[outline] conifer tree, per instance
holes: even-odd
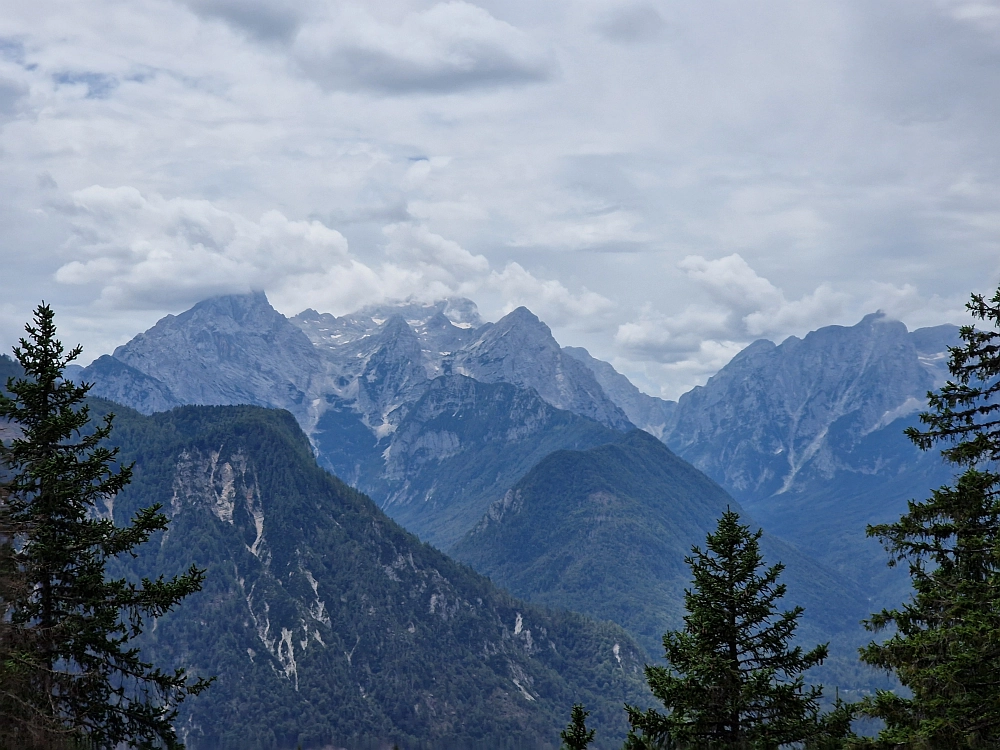
[[[906,562],[913,584],[914,596],[901,607],[876,613],[865,623],[871,631],[895,630],[885,643],[872,643],[861,651],[862,661],[893,673],[912,694],[906,698],[884,690],[862,703],[862,712],[887,724],[873,744],[886,747],[981,748],[1000,746],[1000,490],[1000,475],[991,469],[1000,455],[1000,346],[1000,332],[967,326],[960,329],[961,345],[951,348],[949,370],[954,380],[928,395],[930,410],[919,417],[928,430],[910,428],[906,433],[923,450],[944,442],[943,457],[964,470],[952,485],[933,490],[929,500],[908,503],[908,512],[895,523],[869,527],[868,534],[880,538],[890,554],[890,565]],[[990,301],[975,293],[967,307],[975,317],[991,323],[994,330],[1000,323],[1000,289]]]
[[[561,750],[586,750],[595,735],[595,730],[588,730],[586,726],[586,718],[590,712],[586,711],[583,704],[576,703],[572,708],[570,724],[559,734],[563,742]]]
[[[668,709],[668,713],[626,706],[632,728],[625,746],[630,750],[673,747],[745,749],[774,748],[790,743],[800,743],[820,735],[827,729],[818,710],[822,687],[806,687],[802,673],[826,659],[827,647],[822,644],[806,653],[799,647],[788,647],[803,609],[799,607],[778,614],[777,603],[785,594],[786,586],[777,582],[783,568],[780,562],[765,569],[758,543],[762,533],[739,523],[739,514],[727,509],[714,532],[707,536],[706,550],[694,546],[692,556],[685,558],[693,573],[693,587],[685,591],[684,629],[666,633],[663,640],[668,667],[646,666],[646,676],[653,694]]]
[[[113,415],[92,426],[84,401],[90,385],[77,385],[64,378],[64,368],[82,352],[79,346],[67,353],[56,337],[53,311],[41,303],[14,353],[26,376],[6,383],[12,397],[0,395],[0,416],[18,425],[23,434],[0,447],[5,474],[2,517],[15,540],[4,552],[4,573],[21,594],[3,602],[10,645],[0,666],[0,682],[11,680],[20,687],[18,712],[2,717],[5,724],[25,724],[14,747],[53,747],[52,738],[32,735],[31,726],[57,727],[63,736],[96,748],[115,748],[121,743],[137,748],[180,747],[171,724],[178,704],[189,694],[199,693],[209,682],[189,679],[182,669],[167,673],[142,659],[138,649],[129,643],[142,632],[144,618],[162,616],[189,594],[200,590],[204,572],[192,566],[187,574],[170,579],[143,580],[140,584],[106,577],[107,561],[128,554],[168,524],[158,505],[139,511],[128,525],[119,527],[109,518],[107,503],[130,481],[131,467],[115,467],[117,452],[101,445],[111,432]]]

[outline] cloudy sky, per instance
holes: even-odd
[[[8,352],[35,303],[53,302],[65,340],[85,344],[84,362],[109,351],[161,317],[215,294],[264,288],[277,309],[290,316],[308,307],[340,314],[387,298],[469,296],[490,320],[523,303],[548,322],[561,343],[587,346],[652,393],[671,397],[704,380],[751,340],[799,335],[824,324],[850,324],[879,307],[912,327],[961,321],[969,291],[996,288],[1000,274],[1000,0],[719,0],[639,2],[628,0],[366,0],[74,0],[60,3],[6,0],[0,20],[0,343]]]

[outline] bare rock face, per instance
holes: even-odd
[[[904,324],[878,313],[869,315],[853,327],[829,326],[810,333],[803,339],[791,337],[778,346],[763,339],[746,348],[704,386],[683,394],[662,437],[668,445],[743,500],[785,493],[814,478],[829,479],[838,471],[875,472],[879,467],[867,464],[862,456],[847,457],[853,447],[869,435],[923,408],[926,394],[940,378],[939,363],[946,353],[928,351],[956,334],[955,327],[943,326],[930,335],[925,330],[909,334]]]
[[[455,372],[488,383],[502,382],[533,389],[549,404],[595,420],[613,429],[626,430],[632,426],[625,414],[605,393],[591,371],[582,363],[564,353],[552,335],[550,329],[525,307],[519,307],[495,324],[483,326],[477,333],[476,340],[451,356],[445,365]]]
[[[182,404],[173,394],[165,383],[136,369],[110,355],[103,355],[86,368],[80,368],[79,372],[73,374],[78,381],[89,382],[95,384],[89,394],[128,405],[144,414],[165,411]]]
[[[583,347],[563,347],[563,352],[584,364],[591,371],[608,398],[620,408],[634,425],[658,438],[662,438],[664,431],[671,420],[676,403],[643,393],[624,375],[616,371],[611,364],[595,358]]]
[[[759,340],[745,349],[704,385],[681,396],[662,438],[673,450],[721,484],[768,529],[790,541],[864,587],[872,601],[881,606],[908,596],[909,582],[904,570],[887,568],[885,553],[877,542],[866,538],[866,525],[892,521],[905,511],[907,500],[926,496],[930,489],[950,481],[951,471],[936,451],[919,452],[903,434],[904,427],[917,423],[917,413],[926,406],[926,391],[940,385],[946,375],[947,345],[957,343],[957,327],[945,326],[908,332],[905,326],[878,313],[869,315],[853,327],[830,326],[779,344]]]
[[[203,301],[181,315],[164,317],[154,327],[114,350],[115,359],[163,383],[178,403],[219,405],[250,404],[286,408],[298,416],[305,417],[309,405],[307,396],[314,388],[314,380],[322,371],[318,353],[307,337],[271,306],[262,291],[250,294],[219,297]]]
[[[385,323],[394,318],[401,318],[419,342],[419,354],[414,361],[424,365],[428,378],[441,374],[442,361],[454,351],[460,349],[475,338],[475,331],[483,324],[475,304],[469,300],[458,298],[429,303],[408,302],[370,306],[340,317],[308,309],[290,319],[310,338],[317,347],[327,353],[331,361],[341,362],[350,356],[351,349],[365,339],[374,336]]]

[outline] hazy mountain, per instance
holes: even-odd
[[[353,313],[338,317],[308,309],[290,319],[319,347],[334,353],[334,359],[343,359],[336,354],[342,348],[376,332],[389,319],[397,316],[402,318],[413,332],[422,347],[420,361],[425,367],[430,378],[440,374],[443,360],[454,351],[463,347],[475,338],[475,330],[484,324],[475,305],[470,300],[458,298],[431,303],[406,302],[394,304],[367,306]]]
[[[599,384],[610,399],[623,410],[631,423],[657,437],[661,438],[670,421],[677,402],[666,400],[643,393],[624,375],[618,372],[608,363],[593,357],[584,347],[562,347],[564,352],[586,365],[594,375]]]
[[[418,402],[414,404],[391,437],[379,444],[385,469],[360,481],[361,487],[372,492],[387,513],[426,540],[446,550],[477,522],[489,506],[539,461],[556,449],[586,448],[620,438],[620,434],[592,420],[552,407],[533,390],[520,389],[505,383],[486,384],[457,374],[436,378]]]
[[[620,628],[567,613],[554,613],[520,602],[398,527],[366,498],[316,466],[308,441],[289,413],[250,407],[185,407],[148,417],[105,403],[96,407],[120,412],[113,441],[122,448],[122,460],[136,462],[134,483],[115,499],[113,517],[122,522],[138,508],[159,501],[172,520],[169,531],[151,540],[125,568],[130,575],[174,574],[194,563],[209,570],[205,589],[153,624],[144,638],[146,652],[160,664],[188,666],[194,673],[219,677],[207,693],[186,703],[180,719],[181,734],[190,748],[272,748],[360,746],[367,739],[393,740],[409,747],[555,747],[573,701],[584,701],[593,711],[601,748],[619,745],[625,730],[623,700],[643,700],[642,652]]]
[[[905,584],[905,571],[887,572],[883,551],[864,539],[865,524],[897,518],[909,497],[921,497],[951,477],[936,452],[917,451],[901,432],[926,404],[926,392],[940,384],[946,372],[947,345],[957,342],[957,327],[945,326],[909,332],[903,324],[874,313],[852,327],[830,326],[779,344],[761,340],[746,348],[703,386],[681,396],[663,439],[673,450],[721,484],[773,532],[797,543],[878,592]]]
[[[693,545],[704,546],[705,537],[728,506],[746,516],[737,503],[719,486],[646,432],[636,430],[618,442],[581,451],[560,451],[550,454],[522,478],[499,502],[493,504],[479,525],[452,549],[453,554],[516,595],[538,602],[611,619],[629,630],[650,653],[660,654],[663,631],[681,626],[684,589],[690,586],[690,570],[683,560]],[[765,561],[787,565],[782,580],[790,586],[785,605],[802,604],[806,609],[801,635],[814,643],[834,639],[834,659],[817,675],[836,678],[842,688],[868,687],[873,675],[858,675],[856,649],[864,637],[858,621],[867,614],[865,598],[858,588],[831,573],[787,543],[766,533],[761,543]]]
[[[168,315],[151,328],[115,350],[114,359],[163,384],[176,402],[186,404],[250,404],[287,408],[301,419],[307,418],[309,403],[306,395],[314,389],[313,381],[322,370],[316,349],[300,330],[270,306],[263,291],[246,295],[234,295],[208,299],[177,316]],[[136,399],[121,382],[119,369],[110,381],[102,377],[101,367],[110,367],[106,359],[103,365],[96,362],[85,370],[85,377],[98,383],[93,394],[113,398],[131,398],[125,403],[136,408],[150,405]]]
[[[467,375],[483,382],[502,382],[533,389],[545,400],[552,405],[593,419],[615,429],[626,430],[632,426],[622,410],[610,400],[587,367],[564,352],[552,336],[550,329],[525,307],[519,307],[494,324],[488,324],[479,329],[475,340],[462,349],[453,353],[447,362],[454,372]]]
[[[141,371],[110,355],[102,355],[86,368],[73,365],[66,368],[66,376],[77,382],[90,382],[95,384],[92,394],[127,405],[145,414],[168,410],[183,403],[177,399],[165,383]]]
[[[514,429],[519,418],[489,410],[485,386],[506,384],[537,396],[505,394],[524,416],[538,411],[521,407],[533,398],[621,432],[633,423],[662,438],[674,451],[717,481],[769,528],[868,586],[871,596],[898,596],[906,574],[885,569],[883,554],[864,539],[864,524],[890,519],[903,509],[905,500],[949,479],[936,456],[915,451],[900,433],[946,373],[946,347],[958,333],[953,325],[908,332],[903,324],[874,313],[853,327],[831,326],[779,344],[761,340],[749,346],[703,386],[690,391],[675,404],[640,393],[622,374],[578,348],[561,349],[546,325],[521,307],[494,324],[483,323],[469,300],[380,305],[339,317],[308,310],[288,321],[260,293],[206,300],[180,316],[170,316],[82,373],[98,383],[95,392],[148,412],[177,403],[248,403],[289,408],[312,439],[322,464],[368,492],[413,530],[445,547],[469,529],[489,502],[498,499],[540,456],[538,449],[583,448],[597,444],[571,430],[547,434],[544,420],[531,422],[523,440],[506,443],[490,436]],[[484,432],[485,419],[501,419],[504,429]],[[435,413],[432,404],[447,402],[450,412]],[[479,386],[462,385],[459,376],[471,377]]]

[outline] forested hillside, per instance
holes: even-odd
[[[618,442],[580,451],[560,450],[546,457],[491,508],[480,524],[453,548],[451,552],[515,594],[537,602],[611,619],[629,630],[652,655],[661,655],[663,631],[680,626],[684,591],[690,584],[690,571],[684,560],[694,545],[701,545],[727,508],[747,515],[728,493],[649,434],[637,429]],[[760,545],[768,563],[781,562],[787,567],[782,578],[789,586],[788,605],[804,605],[802,636],[807,642],[833,641],[830,663],[810,676],[855,691],[868,688],[880,680],[873,671],[857,668],[856,647],[868,639],[859,622],[867,613],[863,595],[852,582],[839,579],[793,546],[765,532]]]
[[[121,460],[136,462],[134,480],[108,510],[119,521],[152,502],[162,503],[172,521],[169,530],[153,539],[125,569],[133,576],[177,573],[193,563],[208,570],[205,589],[148,628],[141,643],[159,665],[185,666],[195,674],[218,676],[210,690],[184,705],[179,727],[190,748],[312,748],[333,742],[353,747],[378,739],[398,741],[407,747],[554,747],[573,701],[586,702],[600,731],[599,747],[615,747],[625,735],[624,701],[643,701],[642,651],[620,628],[568,613],[555,613],[519,601],[397,526],[365,497],[317,467],[307,440],[290,414],[256,407],[185,407],[148,417],[107,402],[94,401],[96,414],[111,409],[118,413],[114,442],[122,448]]]

